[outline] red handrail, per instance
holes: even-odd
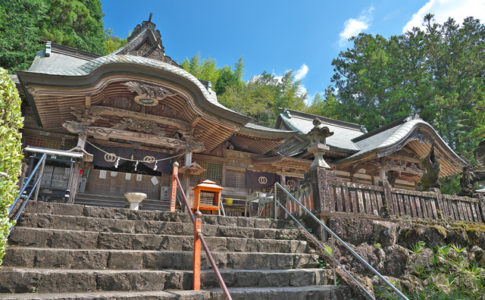
[[[213,269],[215,273],[219,283],[225,295],[227,300],[232,300],[232,298],[223,279],[212,255],[208,247],[203,235],[201,231],[201,223],[200,219],[201,215],[200,211],[197,211],[197,219],[193,214],[191,209],[189,206],[187,198],[178,177],[178,164],[179,163],[175,162],[173,171],[172,180],[175,180],[178,187],[180,191],[185,204],[187,210],[189,214],[194,225],[194,290],[199,289],[200,287],[200,243],[198,247],[197,244],[199,239],[204,249]],[[176,196],[176,192],[172,192],[172,197]],[[174,185],[172,181],[172,187],[175,187],[175,183]],[[198,253],[196,253],[197,247],[198,249]],[[175,201],[174,198],[170,200]]]

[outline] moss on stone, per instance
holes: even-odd
[[[447,232],[445,228],[439,225],[433,225],[430,227],[432,227],[439,231],[440,233],[443,237],[444,238],[448,237],[447,236]]]

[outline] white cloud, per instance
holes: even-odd
[[[344,29],[340,32],[339,37],[340,35],[339,46],[344,47],[347,43],[350,38],[357,35],[367,29],[368,29],[372,20],[372,14],[374,10],[373,5],[367,9],[361,12],[358,18],[353,18],[347,19],[344,23]]]
[[[298,96],[302,96],[306,94],[307,94],[307,89],[302,85],[300,85],[296,93],[297,93]]]
[[[296,72],[294,77],[296,81],[301,80],[307,75],[307,74],[309,70],[308,66],[305,64],[303,64]]]
[[[412,19],[403,27],[403,33],[409,31],[414,27],[423,27],[423,20],[425,15],[429,13],[434,14],[434,18],[437,23],[444,23],[450,17],[454,19],[457,23],[461,23],[464,18],[471,16],[481,20],[482,22],[485,21],[485,0],[429,0],[424,6],[419,9],[417,13],[413,14]]]

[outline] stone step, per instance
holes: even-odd
[[[81,270],[16,268],[4,267],[0,272],[0,293],[53,293],[76,292],[109,291],[152,291],[172,289],[185,290],[192,290],[192,271],[171,270],[163,271],[133,270]],[[297,270],[222,270],[221,274],[228,287],[275,287],[318,285],[330,284],[332,270],[314,269],[299,269]],[[213,270],[201,271],[201,289],[219,288],[219,285]]]
[[[129,207],[129,202],[123,197],[98,197],[95,195],[88,195],[90,194],[81,195],[77,194],[79,195],[76,195],[75,204],[81,205],[98,206],[114,208],[124,208]]]
[[[3,266],[8,267],[43,268],[88,269],[121,269],[140,270],[145,269],[158,270],[169,269],[190,270],[192,266],[192,259],[193,255],[191,251],[160,251],[146,250],[142,251],[136,250],[96,250],[62,249],[19,247],[8,247],[4,258]],[[215,261],[220,269],[294,269],[317,266],[318,255],[301,253],[295,254],[290,253],[242,252],[212,252]],[[204,252],[201,261],[201,269],[208,269],[210,265]]]
[[[38,202],[31,201],[27,206],[24,213],[26,213],[73,216],[79,216],[99,218],[138,220],[143,220],[164,221],[190,223],[191,221],[188,213],[179,211],[175,212],[161,211],[137,211],[121,208],[112,208],[88,206],[69,204]],[[294,228],[293,222],[285,220],[274,220],[263,218],[252,218],[242,217],[203,215],[203,224],[245,227],[268,228],[276,228],[285,229]]]
[[[191,251],[193,244],[193,235],[182,236],[172,235],[142,234],[119,233],[53,229],[22,227],[20,226],[15,228],[9,238],[8,245],[13,246],[44,248],[99,249],[143,250],[186,251]],[[308,246],[306,241],[298,240],[251,239],[243,238],[206,236],[206,241],[211,251],[250,252],[302,253],[306,252]]]
[[[111,196],[92,194],[80,193],[76,195],[75,204],[83,205],[96,206],[116,208],[125,208],[129,207],[129,203],[124,197],[120,196]],[[145,199],[140,205],[140,209],[145,210],[169,210],[169,201],[165,200],[149,199]]]
[[[0,294],[0,299],[100,299],[128,299],[132,300],[155,299],[204,300],[222,300],[226,298],[220,289],[210,289],[212,290],[188,291],[170,290],[166,291],[126,292],[101,292],[75,293],[58,293],[12,294]],[[267,288],[230,288],[229,292],[234,300],[252,299],[271,300],[291,299],[294,300],[319,300],[326,299],[330,300],[347,299],[351,299],[351,295],[348,288],[343,286],[327,286],[322,286],[283,287]]]
[[[51,215],[43,213],[34,214],[32,213],[24,213],[20,219],[17,226],[25,227],[58,229],[88,231],[131,233],[156,234],[187,235],[193,235],[193,225],[190,223],[142,220],[115,219],[65,215]],[[286,229],[247,227],[212,225],[204,222],[203,227],[203,233],[207,236],[234,237],[246,238],[269,239],[282,239],[286,240],[299,239],[301,233],[296,229]]]

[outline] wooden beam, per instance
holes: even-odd
[[[157,148],[148,146],[140,145],[136,145],[118,142],[99,139],[94,138],[92,141],[94,143],[110,147],[126,147],[157,152],[162,152],[170,154],[175,154],[176,152],[175,150],[171,149],[161,148]]]
[[[142,120],[146,120],[151,121],[162,124],[176,127],[180,130],[183,135],[190,135],[190,124],[185,121],[173,118],[166,117],[147,114],[126,110],[112,107],[102,106],[92,106],[89,114],[95,117],[100,116],[129,117]]]
[[[405,165],[400,164],[396,163],[393,159],[389,159],[385,158],[387,159],[381,159],[382,163],[381,164],[381,168],[385,169],[385,171],[395,171],[401,173],[407,173],[419,176],[422,176],[424,173],[424,171],[420,169],[413,163],[409,162],[405,162]],[[407,166],[408,163],[412,164],[410,165],[412,166]]]
[[[421,163],[420,159],[408,156],[397,154],[392,154],[386,157],[397,160],[402,161],[413,163],[417,163],[419,164]]]
[[[200,121],[202,119],[200,118],[202,117],[198,116],[192,121],[191,125],[194,129]]]
[[[91,96],[89,95],[87,96],[85,96],[85,106],[86,110],[89,110],[91,106]]]
[[[80,134],[85,134],[96,138],[105,139],[113,138],[138,142],[165,147],[178,150],[184,150],[189,148],[195,152],[200,152],[206,150],[203,144],[199,142],[193,141],[191,143],[181,140],[167,137],[159,135],[155,135],[138,132],[135,132],[118,129],[92,126],[86,126],[78,122],[72,121],[67,121],[62,125],[70,132]]]

